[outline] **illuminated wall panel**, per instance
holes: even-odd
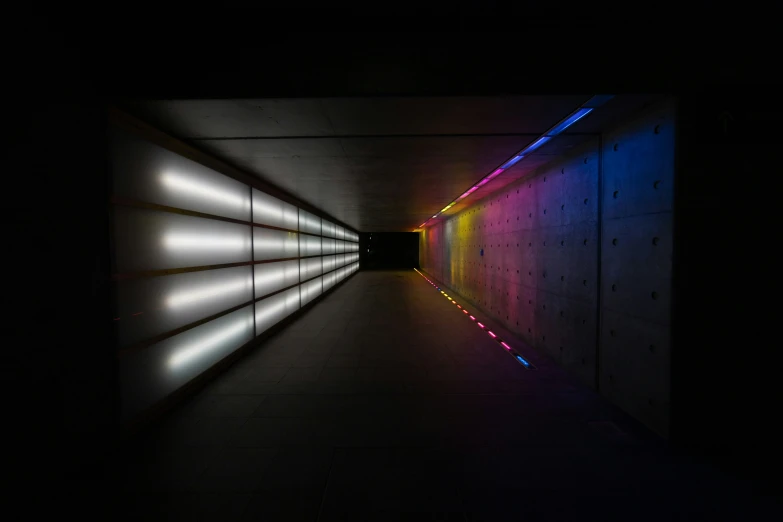
[[[143,349],[129,353],[120,359],[121,385],[123,417],[128,418],[132,417],[155,404],[159,400],[183,385],[253,338],[253,306],[251,305]]]
[[[154,210],[117,206],[114,215],[114,240],[116,267],[117,272],[128,272],[177,268],[251,261],[250,226]]]
[[[315,276],[322,274],[322,258],[318,257],[319,258],[300,259],[300,280],[304,281]]]
[[[312,236],[301,234],[300,238],[299,255],[303,257],[317,255],[321,255],[321,237]]]
[[[257,227],[253,228],[253,240],[254,260],[259,261],[277,259],[283,259],[299,257],[299,253],[298,234],[294,232],[288,232]]]
[[[336,253],[336,240],[332,239],[324,238],[322,240],[322,247],[324,255]]]
[[[318,217],[310,213],[300,209],[299,212],[299,229],[301,232],[305,232],[313,234],[321,235],[321,219]]]
[[[288,203],[226,176],[127,131],[115,131],[111,140],[115,299],[111,317],[116,326],[117,346],[122,377],[123,421],[129,421],[299,309],[353,273],[357,247],[358,235]]]
[[[256,223],[297,231],[298,229],[298,208],[292,205],[264,193],[256,189],[252,189],[253,197],[253,221]]]
[[[273,263],[269,263],[259,264],[255,266],[255,292],[256,298],[258,298],[281,289],[297,284],[299,281],[299,260],[292,260]]]
[[[324,237],[333,238],[335,237],[336,230],[336,226],[332,223],[326,220],[322,220],[322,234]],[[358,237],[357,240],[358,242]]]
[[[322,278],[319,277],[301,285],[300,284],[301,294],[301,302],[303,306],[307,303],[311,301],[316,297],[322,293]]]
[[[250,219],[250,197],[248,186],[188,159],[118,129],[110,135],[112,157],[123,159],[112,164],[115,196],[247,221]]]
[[[296,287],[267,298],[256,303],[256,310],[255,314],[256,326],[256,335],[259,335],[295,311],[300,308],[300,288]]]
[[[253,300],[251,265],[215,270],[195,272],[148,278],[132,279],[118,282],[116,288],[117,309],[116,322],[119,345],[123,347],[186,325],[230,308]],[[298,265],[294,272],[298,277]]]
[[[336,268],[336,256],[323,256],[323,269],[324,273],[328,272]]]

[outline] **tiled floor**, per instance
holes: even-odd
[[[119,470],[114,518],[132,520],[293,520],[297,521],[508,520],[772,520],[772,506],[753,496],[750,488],[698,463],[669,454],[658,440],[543,358],[513,342],[539,369],[527,371],[413,271],[405,272],[359,272],[293,324],[245,358],[126,451],[114,469]]]

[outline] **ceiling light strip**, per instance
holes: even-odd
[[[487,184],[489,181],[514,165],[522,159],[546,143],[589,114],[596,108],[605,103],[613,97],[612,95],[598,95],[593,97],[581,107],[559,122],[532,143],[517,153],[498,168],[475,184],[461,195],[453,202],[445,207],[439,212],[417,227],[421,230],[430,220],[436,218],[456,204],[456,202],[465,198],[479,188]]]

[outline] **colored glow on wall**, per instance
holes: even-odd
[[[509,353],[527,369],[535,369],[535,367],[515,351],[495,333],[490,330],[486,330],[489,335],[497,342],[503,346],[508,353]],[[443,291],[439,292],[448,298],[450,301],[457,305],[462,311],[464,313],[469,316],[471,320],[476,321],[475,316],[469,315],[468,311],[464,309]],[[434,287],[437,287],[433,282],[417,269],[413,269]],[[486,326],[482,323],[477,321],[476,323],[481,329],[486,329]]]
[[[463,199],[480,187],[486,184],[505,170],[509,168],[558,135],[593,111],[595,107],[581,107],[556,124],[533,142],[517,153],[495,170],[457,198],[457,201]],[[455,201],[432,217],[433,219],[455,204]],[[611,99],[613,96],[594,96],[591,101],[598,99]],[[596,106],[605,102],[600,101]],[[428,221],[419,226],[423,227]]]

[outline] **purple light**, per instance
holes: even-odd
[[[489,179],[493,178],[502,173],[505,169],[503,168],[499,168],[497,169],[487,176],[487,179]]]

